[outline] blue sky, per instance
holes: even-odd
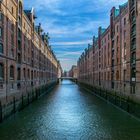
[[[50,36],[50,43],[58,59],[59,59],[64,70],[69,70],[73,64],[76,64],[79,57],[85,48],[87,47],[88,43],[91,43],[93,35],[97,35],[98,29],[99,26],[106,27],[109,25],[109,21],[110,9],[114,6],[118,7],[118,5],[122,4],[128,0],[24,0],[24,5],[25,9],[29,9],[34,6],[37,17],[36,23],[41,23],[43,28],[45,32],[49,32]]]

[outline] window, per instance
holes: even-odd
[[[115,54],[114,50],[112,50],[112,56],[114,59]]]
[[[24,79],[26,79],[26,71],[24,67],[23,72]]]
[[[28,79],[30,79],[30,70],[28,68]]]
[[[126,18],[124,18],[124,27],[126,24]]]
[[[3,14],[4,13],[0,12],[0,21],[4,20],[3,19]]]
[[[126,49],[126,41],[124,44],[124,49]]]
[[[134,68],[132,68],[131,72],[131,76],[132,78],[136,78],[136,69]],[[133,79],[132,81],[134,81]]]
[[[112,41],[112,48],[114,48],[114,41]]]
[[[31,71],[31,80],[33,80],[33,71]]]
[[[112,60],[112,67],[114,67],[114,60]]]
[[[23,3],[19,2],[19,7],[18,12],[20,16],[22,13],[22,4]]]
[[[14,34],[12,32],[11,37],[11,43],[14,47]]]
[[[136,52],[132,53],[132,63],[135,64],[136,62],[136,53],[134,53]]]
[[[14,34],[14,24],[11,24],[11,30]]]
[[[14,77],[14,66],[10,66],[10,79],[12,79],[13,81]]]
[[[20,80],[21,78],[21,69],[19,67],[17,70],[17,80]]]
[[[132,7],[135,3],[134,0],[131,0],[131,5]]]
[[[18,39],[21,40],[22,34],[20,29],[18,29]]]
[[[20,17],[18,17],[18,25],[21,26],[22,25],[22,21]]]
[[[13,6],[11,12],[12,10],[12,15],[14,13],[14,9]]]
[[[124,45],[124,59],[126,62],[126,42]]]
[[[4,44],[0,43],[0,53],[3,53],[3,45]]]
[[[0,80],[3,80],[4,76],[4,65],[0,63]]]
[[[2,31],[2,27],[0,27],[0,37],[1,39],[3,34]]]
[[[119,71],[117,71],[116,74],[116,80],[119,80]]]
[[[14,49],[12,45],[11,50],[11,57],[14,57]]]

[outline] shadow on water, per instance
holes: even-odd
[[[108,140],[140,140],[140,122],[133,118],[129,115],[127,113],[123,112],[92,94],[84,90],[74,83],[68,80],[63,80],[61,84],[55,87],[55,89],[38,100],[22,111],[11,117],[7,120],[0,124],[0,139],[3,140],[64,140]]]

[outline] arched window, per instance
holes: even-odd
[[[10,79],[12,79],[13,81],[14,77],[14,66],[12,66],[14,65],[10,66]]]
[[[1,62],[0,64],[0,80],[3,80],[4,78],[4,66]]]
[[[28,68],[28,79],[30,79],[30,70]]]

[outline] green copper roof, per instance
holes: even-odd
[[[101,31],[101,34],[103,34],[106,30],[104,27]]]
[[[119,15],[120,11],[119,9],[115,9],[115,17],[117,17]]]

